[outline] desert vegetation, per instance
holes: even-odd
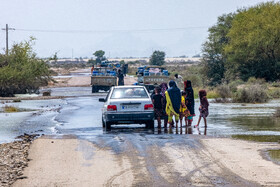
[[[32,38],[28,41],[22,42],[18,44],[14,44],[10,50],[9,49],[8,55],[4,54],[0,54],[0,96],[12,96],[19,93],[26,93],[37,92],[40,86],[46,85],[50,79],[50,73],[48,65],[42,60],[36,57],[36,55],[31,46],[34,44],[34,39]]]
[[[19,109],[16,107],[8,105],[6,105],[3,107],[3,111],[7,113],[18,112],[19,112]]]

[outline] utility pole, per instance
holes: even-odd
[[[8,30],[16,30],[14,28],[10,28],[9,29],[8,24],[6,24],[6,28],[2,28],[2,30],[6,30],[6,56],[8,56],[8,49],[9,51],[8,46]]]
[[[74,51],[73,53],[73,47],[72,50],[72,62],[73,60],[73,55]]]

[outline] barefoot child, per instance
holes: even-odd
[[[182,122],[183,118],[184,118],[186,126],[187,126],[187,119],[188,121],[187,117],[190,116],[190,113],[188,109],[187,110],[186,101],[185,102],[187,95],[185,91],[182,91],[181,102],[179,117],[180,121],[180,127],[182,127]]]
[[[208,115],[209,114],[208,109],[209,104],[207,99],[206,96],[207,94],[205,90],[200,90],[199,93],[200,102],[200,106],[199,109],[200,113],[197,125],[195,127],[199,126],[199,124],[202,116],[203,120],[204,118],[205,127],[207,127],[207,123],[206,118]]]
[[[161,126],[161,118],[163,115],[163,96],[159,93],[161,92],[161,88],[160,87],[156,87],[154,91],[155,91],[155,93],[152,97],[152,101],[154,106],[155,119],[156,118],[158,122],[158,127],[160,130]]]

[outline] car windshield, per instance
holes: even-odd
[[[114,89],[112,94],[111,99],[115,99],[132,98],[148,98],[148,95],[144,88],[138,87],[136,88],[116,88]]]

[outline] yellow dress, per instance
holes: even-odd
[[[177,122],[179,118],[179,114],[175,112],[174,108],[173,108],[171,100],[169,96],[168,91],[165,92],[167,104],[166,105],[166,113],[168,116],[168,122],[172,122],[172,118],[174,114],[175,115],[175,119]]]
[[[185,117],[191,116],[190,115],[190,113],[187,107],[186,106],[185,101],[185,97],[183,96],[181,96],[181,103],[179,111],[180,113],[180,118]]]
[[[181,105],[179,111],[181,113],[183,113],[187,110],[186,105],[185,107],[181,106],[184,104],[185,105],[184,102],[185,104],[185,97],[183,96],[181,96]]]

